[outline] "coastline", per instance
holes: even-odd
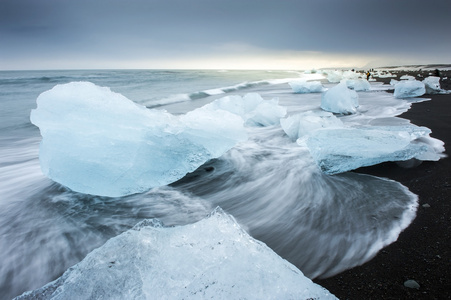
[[[403,231],[395,242],[384,248],[370,261],[360,266],[351,269],[327,279],[317,279],[313,281],[326,288],[340,299],[451,299],[450,274],[451,246],[451,157],[451,120],[451,94],[423,95],[432,100],[413,104],[411,109],[398,117],[408,119],[415,125],[429,127],[432,131],[432,137],[442,140],[445,144],[445,153],[449,156],[441,159],[437,162],[422,162],[419,166],[409,169],[402,168],[391,162],[369,167],[359,168],[356,172],[388,178],[399,182],[406,186],[411,191],[419,196],[419,205],[416,217],[410,226]],[[442,75],[441,85],[445,89],[451,89],[450,71],[445,71]],[[422,72],[426,78],[429,72],[411,71],[391,72],[400,75],[396,78],[405,74],[415,76]],[[414,280],[420,285],[419,289],[405,287],[404,282],[408,280]],[[376,79],[381,82],[388,83],[392,78]]]

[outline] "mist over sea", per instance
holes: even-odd
[[[106,87],[149,109],[164,109],[173,114],[183,114],[221,97],[252,92],[259,93],[266,101],[277,97],[280,105],[286,107],[289,115],[319,109],[321,94],[294,94],[287,82],[300,78],[321,80],[325,87],[333,87],[320,73],[308,74],[292,71],[258,71],[122,70],[74,71],[0,71],[0,299],[9,299],[25,291],[38,288],[61,275],[66,269],[79,262],[91,251],[144,219],[157,218],[168,226],[190,224],[203,218],[217,206],[235,217],[239,224],[253,237],[265,243],[282,257],[295,265],[309,278],[330,276],[369,260],[384,246],[396,240],[400,232],[410,224],[416,213],[417,197],[401,184],[391,180],[350,172],[331,176],[322,173],[305,147],[301,147],[287,136],[280,125],[247,128],[248,140],[239,144],[217,159],[212,160],[173,184],[153,189],[145,193],[115,198],[95,196],[74,192],[44,176],[39,166],[39,144],[41,140],[39,129],[30,122],[30,111],[36,107],[36,97],[57,85],[77,81],[87,81]],[[346,124],[358,124],[373,126],[410,124],[408,120],[395,117],[408,110],[410,105],[409,101],[394,98],[381,83],[373,82],[371,91],[358,92],[361,112],[355,115],[339,117]]]

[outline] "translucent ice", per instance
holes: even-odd
[[[211,111],[224,110],[239,116],[244,120],[246,125],[253,126],[267,126],[279,124],[279,120],[286,115],[286,108],[278,105],[278,99],[276,98],[269,100],[264,100],[258,93],[250,93],[242,97],[237,95],[227,96],[216,100],[209,104],[205,105],[202,109]]]
[[[328,81],[332,83],[337,83],[344,79],[351,80],[362,78],[363,74],[350,70],[346,71],[336,70],[328,70],[324,71],[327,76]]]
[[[399,82],[394,85],[395,90],[394,91],[394,96],[397,98],[405,98],[416,97],[424,95],[426,93],[425,84],[422,82],[415,80],[404,80]]]
[[[398,83],[399,83],[399,81],[394,79],[391,79],[390,81],[390,85],[394,86],[395,85]]]
[[[321,105],[321,109],[331,112],[341,114],[351,114],[357,112],[356,108],[359,106],[357,93],[355,91],[348,89],[345,80],[334,87],[330,89],[322,94]]]
[[[397,76],[390,73],[391,72],[382,71],[378,71],[376,70],[374,75],[373,75],[374,77],[385,78],[395,77]]]
[[[208,160],[219,156],[239,142],[246,139],[246,134],[241,117],[227,111],[201,108],[178,117],[161,110],[150,110],[131,101],[105,87],[100,87],[88,82],[74,82],[68,84],[58,85],[40,95],[37,100],[37,108],[31,112],[31,122],[39,127],[43,138],[40,147],[40,162],[43,173],[53,180],[79,192],[105,196],[119,196],[146,191],[153,187],[168,184],[183,177],[187,173],[193,171]]]
[[[324,91],[324,87],[322,85],[320,81],[315,81],[297,80],[299,81],[295,81],[289,82],[289,84],[292,89],[294,93],[319,93]]]
[[[443,143],[434,139],[429,137],[431,131],[427,128],[413,125],[406,125],[404,126],[378,126],[355,128],[339,128],[323,129],[315,131],[306,138],[297,142],[307,145],[312,156],[322,171],[328,174],[335,174],[344,172],[364,166],[368,166],[387,161],[405,161],[413,158],[417,158],[423,160],[440,160]]]
[[[408,81],[413,80],[411,81],[415,80],[415,77],[410,75],[404,75],[399,78],[402,80],[410,80]]]
[[[234,219],[218,208],[209,217],[194,224],[175,227],[165,227],[155,219],[143,221],[130,230],[110,240],[101,247],[91,252],[79,263],[67,270],[61,277],[39,289],[22,294],[18,299],[94,299],[208,299],[212,298],[221,299],[336,299],[332,294],[306,277],[294,266],[279,256],[264,244],[252,238],[238,225]]]
[[[368,91],[371,89],[371,85],[370,84],[367,80],[363,79],[354,79],[352,80],[346,80],[347,87],[354,90],[355,91]]]
[[[433,76],[429,76],[424,79],[423,82],[425,85],[427,95],[428,94],[437,94],[442,93],[442,90],[440,84],[440,77]]]
[[[323,128],[340,127],[344,126],[342,121],[330,112],[320,111],[310,111],[293,115],[286,118],[280,119],[281,127],[289,137],[293,140],[297,139],[311,133],[315,130]]]

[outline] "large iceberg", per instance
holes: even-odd
[[[62,85],[58,85],[40,95],[37,100],[37,108],[31,112],[30,121],[39,127],[43,138],[40,147],[40,157],[41,169],[45,175],[77,192],[106,196],[120,196],[147,191],[151,188],[171,183],[191,172],[210,159],[218,157],[231,148],[237,143],[246,139],[245,122],[268,124],[274,122],[283,111],[274,100],[268,102],[254,96],[234,101],[245,107],[246,116],[226,110],[231,108],[217,107],[213,105],[205,106],[180,116],[175,116],[162,110],[148,109],[105,87],[100,87],[88,82],[73,82]]]
[[[301,93],[299,94],[308,93],[319,93],[324,91],[324,88],[320,81],[314,81],[298,80],[296,81],[292,81],[288,83],[292,89],[294,93]]]
[[[346,172],[360,167],[373,165],[388,161],[405,161],[415,158],[422,160],[431,160],[435,161],[440,159],[444,150],[442,142],[429,137],[430,129],[413,125],[407,125],[403,126],[374,126],[355,128],[348,127],[342,128],[335,128],[319,129],[306,137],[298,140],[299,144],[307,146],[316,163],[325,174],[334,174]]]
[[[424,95],[426,92],[425,85],[423,82],[415,80],[402,80],[404,81],[397,82],[394,86],[394,97],[399,98],[405,98],[416,97]]]
[[[342,80],[342,82],[335,86],[330,89],[322,94],[321,104],[321,108],[326,111],[341,114],[351,114],[356,112],[356,109],[359,105],[358,99],[358,95],[355,91],[348,89],[346,82]]]
[[[332,294],[303,275],[301,271],[279,256],[263,243],[254,239],[247,234],[230,215],[226,214],[218,207],[209,217],[194,224],[175,227],[165,227],[155,219],[143,221],[130,230],[110,240],[101,247],[91,252],[79,263],[67,270],[61,277],[39,289],[22,294],[17,299],[139,299],[244,299],[337,299]]]

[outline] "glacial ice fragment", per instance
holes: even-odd
[[[280,119],[281,127],[289,137],[293,140],[297,139],[311,133],[315,130],[323,128],[340,127],[344,126],[342,121],[330,112],[320,111],[308,111],[308,112],[296,114],[285,118]]]
[[[415,80],[404,80],[399,82],[394,85],[395,90],[394,91],[394,97],[397,98],[403,98],[418,97],[423,95],[426,93],[425,84],[422,82]]]
[[[265,100],[257,93],[249,93],[242,97],[238,95],[227,96],[216,100],[209,104],[205,105],[202,109],[215,111],[218,110],[224,110],[240,116],[248,126],[269,126],[279,124],[279,120],[286,115],[286,108],[278,105],[278,99],[276,98],[269,100]]]
[[[91,252],[79,263],[69,269],[59,278],[36,290],[24,293],[16,299],[67,299],[71,298],[86,299],[234,299],[337,299],[332,294],[303,275],[301,271],[279,256],[263,243],[252,238],[240,227],[233,217],[225,213],[218,207],[209,217],[194,224],[175,227],[165,227],[156,220],[146,220],[138,224],[132,229],[108,241],[101,247]]]
[[[350,70],[345,71],[337,70],[328,70],[324,71],[327,76],[328,81],[331,83],[338,83],[343,80],[355,80],[363,77],[364,75],[361,73]]]
[[[425,85],[427,95],[428,94],[435,94],[446,93],[445,91],[441,89],[440,82],[440,77],[434,76],[429,76],[424,79],[423,82]]]
[[[335,86],[331,88],[327,91],[322,94],[321,104],[321,108],[327,111],[339,114],[352,114],[356,112],[356,108],[359,106],[357,93],[355,91],[348,89],[345,81],[343,81]]]
[[[320,129],[315,131],[303,139],[297,141],[301,144],[305,143],[316,163],[325,174],[337,174],[356,169],[360,167],[373,165],[388,161],[405,161],[414,158],[422,160],[436,160],[440,159],[443,144],[439,145],[435,144],[438,141],[429,137],[431,131],[427,128],[413,125],[405,126],[376,126],[356,128],[342,128]]]
[[[408,75],[404,75],[400,77],[400,80],[405,80],[412,81],[416,80],[414,76]]]
[[[320,81],[316,81],[296,80],[298,81],[293,81],[289,82],[289,84],[292,89],[294,93],[302,93],[300,94],[307,93],[319,93],[324,91],[324,87],[322,85]]]
[[[39,127],[43,138],[40,147],[40,157],[41,169],[45,175],[77,192],[106,196],[120,196],[147,191],[153,187],[165,185],[182,178],[186,173],[191,172],[210,159],[219,156],[247,137],[241,117],[221,109],[216,110],[201,108],[178,117],[161,110],[151,110],[136,104],[125,97],[104,87],[100,87],[88,82],[73,82],[62,85],[58,85],[40,95],[37,100],[37,108],[31,112],[31,122]]]
[[[346,80],[347,87],[354,90],[355,91],[367,91],[371,90],[371,86],[369,82],[367,80],[363,79],[354,79],[352,80]]]

